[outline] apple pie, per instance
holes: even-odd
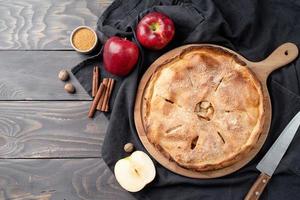
[[[262,88],[259,82],[243,61],[234,54],[221,48],[212,46],[191,46],[181,51],[179,55],[169,59],[159,66],[152,75],[146,87],[143,100],[143,123],[149,142],[166,157],[184,168],[197,171],[205,171],[223,168],[235,163],[251,150],[260,137],[264,120],[264,112]]]

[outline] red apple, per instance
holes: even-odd
[[[138,60],[139,54],[139,50],[136,44],[126,39],[115,36],[113,36],[107,40],[104,46],[103,58],[105,69],[109,72],[115,75],[120,76],[124,76],[128,74],[133,69],[136,64]]]
[[[167,16],[161,13],[157,12],[151,12],[143,17],[137,26],[136,32],[138,41],[145,47],[151,49],[158,50],[164,48],[173,38],[175,31],[175,29],[173,21]]]

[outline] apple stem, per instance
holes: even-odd
[[[159,24],[155,22],[150,24],[150,29],[153,31],[157,31],[159,27]]]

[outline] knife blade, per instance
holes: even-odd
[[[261,172],[261,173],[249,191],[245,198],[245,200],[254,200],[259,199],[259,198],[263,191],[269,181],[284,155],[293,139],[297,131],[300,124],[300,112],[298,112],[288,124],[277,139],[276,140],[269,150],[258,164],[256,168]]]

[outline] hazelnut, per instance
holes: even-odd
[[[63,81],[67,81],[69,78],[69,74],[67,70],[61,70],[58,75],[58,78]]]
[[[67,84],[66,83],[64,87],[65,91],[67,91],[69,93],[74,93],[75,91],[75,87],[72,85],[74,84],[68,83]]]
[[[124,145],[124,151],[128,153],[131,153],[134,149],[134,145],[132,143],[128,143]]]

